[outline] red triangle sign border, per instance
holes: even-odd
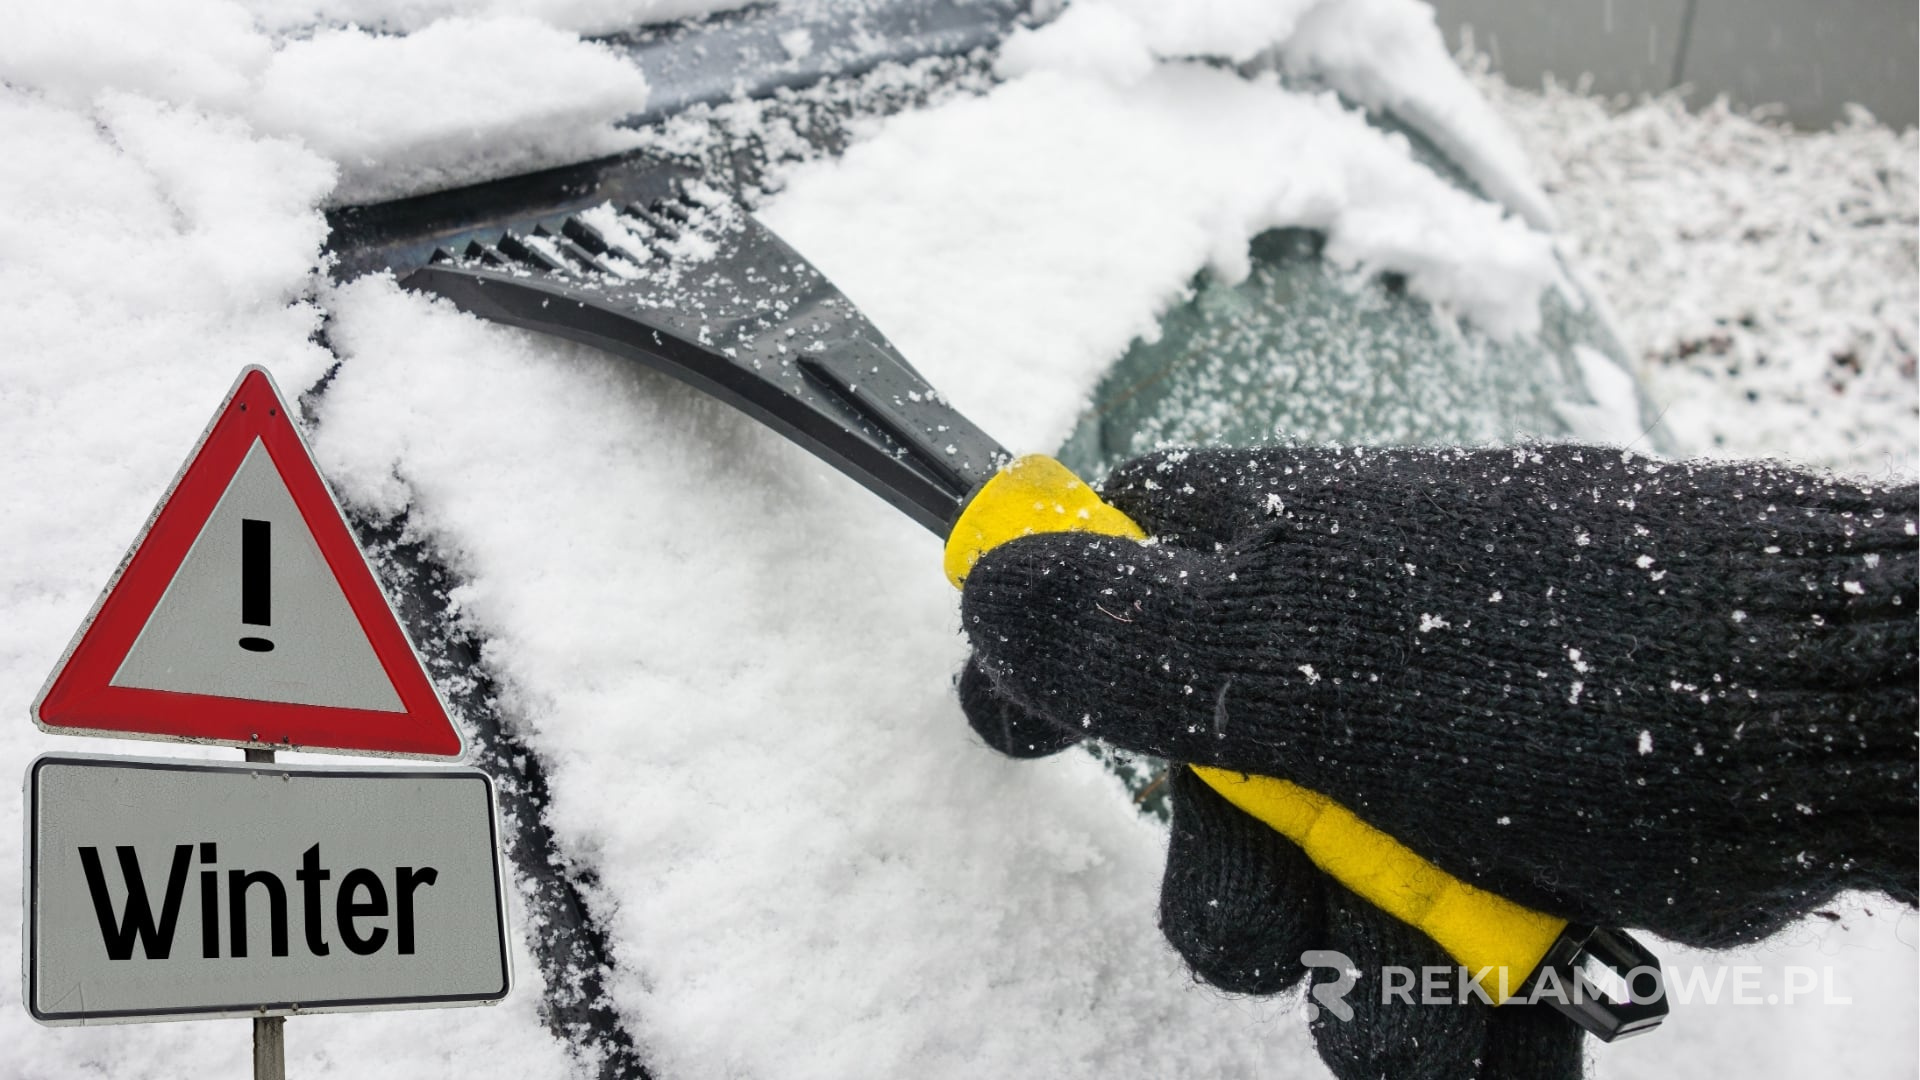
[[[166,740],[246,747],[412,757],[458,758],[464,743],[320,474],[269,373],[260,366],[244,369],[73,639],[32,706],[36,725],[52,733]],[[162,599],[256,440],[264,447],[403,707],[398,712],[270,701],[112,685],[112,679]]]

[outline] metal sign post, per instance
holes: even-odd
[[[255,1080],[285,1080],[284,1035],[285,1017],[274,1016],[270,1017],[258,1017],[253,1020],[253,1064]]]
[[[285,1018],[278,1016],[262,1016],[253,1018],[253,1064],[254,1080],[285,1080],[285,1045],[284,1040]],[[242,752],[246,761],[252,763],[272,763],[275,759],[275,750],[247,749]]]

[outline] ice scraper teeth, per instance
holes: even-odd
[[[441,245],[403,284],[438,294],[480,317],[579,340],[673,375],[747,412],[846,472],[944,539],[973,493],[1010,459],[1003,447],[955,411],[825,277],[725,195],[697,185],[681,185],[647,201],[609,202],[550,217],[505,221],[460,234],[464,247]]]
[[[532,272],[558,274],[585,283],[600,275],[626,280],[669,268],[677,256],[698,261],[699,250],[676,252],[670,249],[692,235],[704,243],[715,243],[731,223],[718,202],[709,197],[703,201],[681,188],[672,199],[656,199],[646,205],[633,201],[617,208],[608,202],[590,212],[602,217],[598,227],[579,213],[534,222],[530,228],[505,228],[491,244],[475,238],[458,254],[443,247],[434,252],[431,262],[501,269],[518,268]]]
[[[945,540],[945,572],[958,587],[981,555],[1002,543],[1037,532],[1084,531],[1145,540],[1144,532],[1058,462],[1039,454],[1012,460],[1002,447],[950,406],[822,274],[724,194],[684,182],[644,202],[609,202],[538,219],[494,222],[457,253],[441,246],[403,284],[438,294],[478,317],[574,339],[668,373],[747,412],[853,477]],[[1468,968],[1525,972],[1511,988],[1516,994],[1543,968],[1566,980],[1587,961],[1622,971],[1651,957],[1625,933],[1570,924],[1457,880],[1325,796],[1284,781],[1195,766],[1195,773],[1230,801],[1296,842],[1318,866],[1378,907],[1426,933]],[[1667,1009],[1663,997],[1652,1001],[1555,1003],[1582,1027],[1607,1040],[1657,1026]]]

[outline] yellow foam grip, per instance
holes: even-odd
[[[1328,797],[1286,781],[1196,765],[1192,771],[1231,803],[1296,842],[1318,867],[1381,910],[1423,931],[1473,974],[1487,973],[1480,983],[1497,1005],[1518,991],[1566,925],[1565,921],[1524,907],[1451,876]],[[945,549],[945,572],[958,588],[984,552],[1020,536],[1076,530],[1144,541],[1146,534],[1128,517],[1105,502],[1060,462],[1043,455],[1029,455],[1013,462],[980,487],[951,530]]]
[[[994,547],[1022,536],[1047,533],[1081,531],[1145,541],[1146,533],[1123,513],[1105,503],[1096,493],[1060,462],[1044,455],[1027,455],[1012,462],[987,481],[973,497],[950,532],[945,549],[944,567],[949,581],[959,588],[979,558]]]
[[[1194,765],[1191,771],[1229,801],[1298,844],[1318,867],[1385,912],[1424,932],[1471,973],[1489,971],[1480,984],[1497,1005],[1519,990],[1566,925],[1565,920],[1534,911],[1451,876],[1328,797],[1284,780]]]

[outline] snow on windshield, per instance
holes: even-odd
[[[452,13],[401,37],[346,24],[370,4],[309,5],[299,35],[278,36],[259,26],[244,7],[226,0],[186,0],[168,4],[60,4],[37,7],[30,18],[11,19],[0,44],[0,70],[10,85],[84,112],[104,93],[127,93],[245,124],[254,134],[292,138],[333,162],[340,176],[328,202],[370,201],[614,153],[633,145],[635,136],[614,124],[644,106],[647,92],[644,77],[607,48],[581,40],[574,31],[521,15]],[[404,26],[424,9],[403,2],[395,13]]]
[[[1059,19],[1035,33],[1016,36],[1008,45],[1007,57],[1039,57],[1083,71],[1103,70],[1110,75],[1146,71],[1146,54],[1163,58],[1219,58],[1243,65],[1270,58],[1296,79],[1321,82],[1367,108],[1389,111],[1433,140],[1489,193],[1539,228],[1552,229],[1555,217],[1512,133],[1448,55],[1431,7],[1417,0],[1223,0],[1178,4],[1149,0],[1077,0]]]
[[[958,406],[1003,439],[1050,447],[1065,436],[1090,386],[1135,337],[1155,335],[1158,317],[1204,268],[1236,281],[1249,272],[1248,241],[1269,228],[1292,225],[1325,231],[1328,257],[1340,265],[1405,273],[1410,291],[1502,335],[1537,328],[1540,294],[1558,276],[1549,239],[1492,205],[1462,192],[1414,161],[1405,140],[1381,133],[1328,93],[1291,93],[1268,76],[1251,79],[1198,63],[1160,62],[1126,84],[1038,63],[1016,38],[1001,66],[1015,77],[984,95],[897,117],[840,158],[799,168],[761,216],[846,290]]]

